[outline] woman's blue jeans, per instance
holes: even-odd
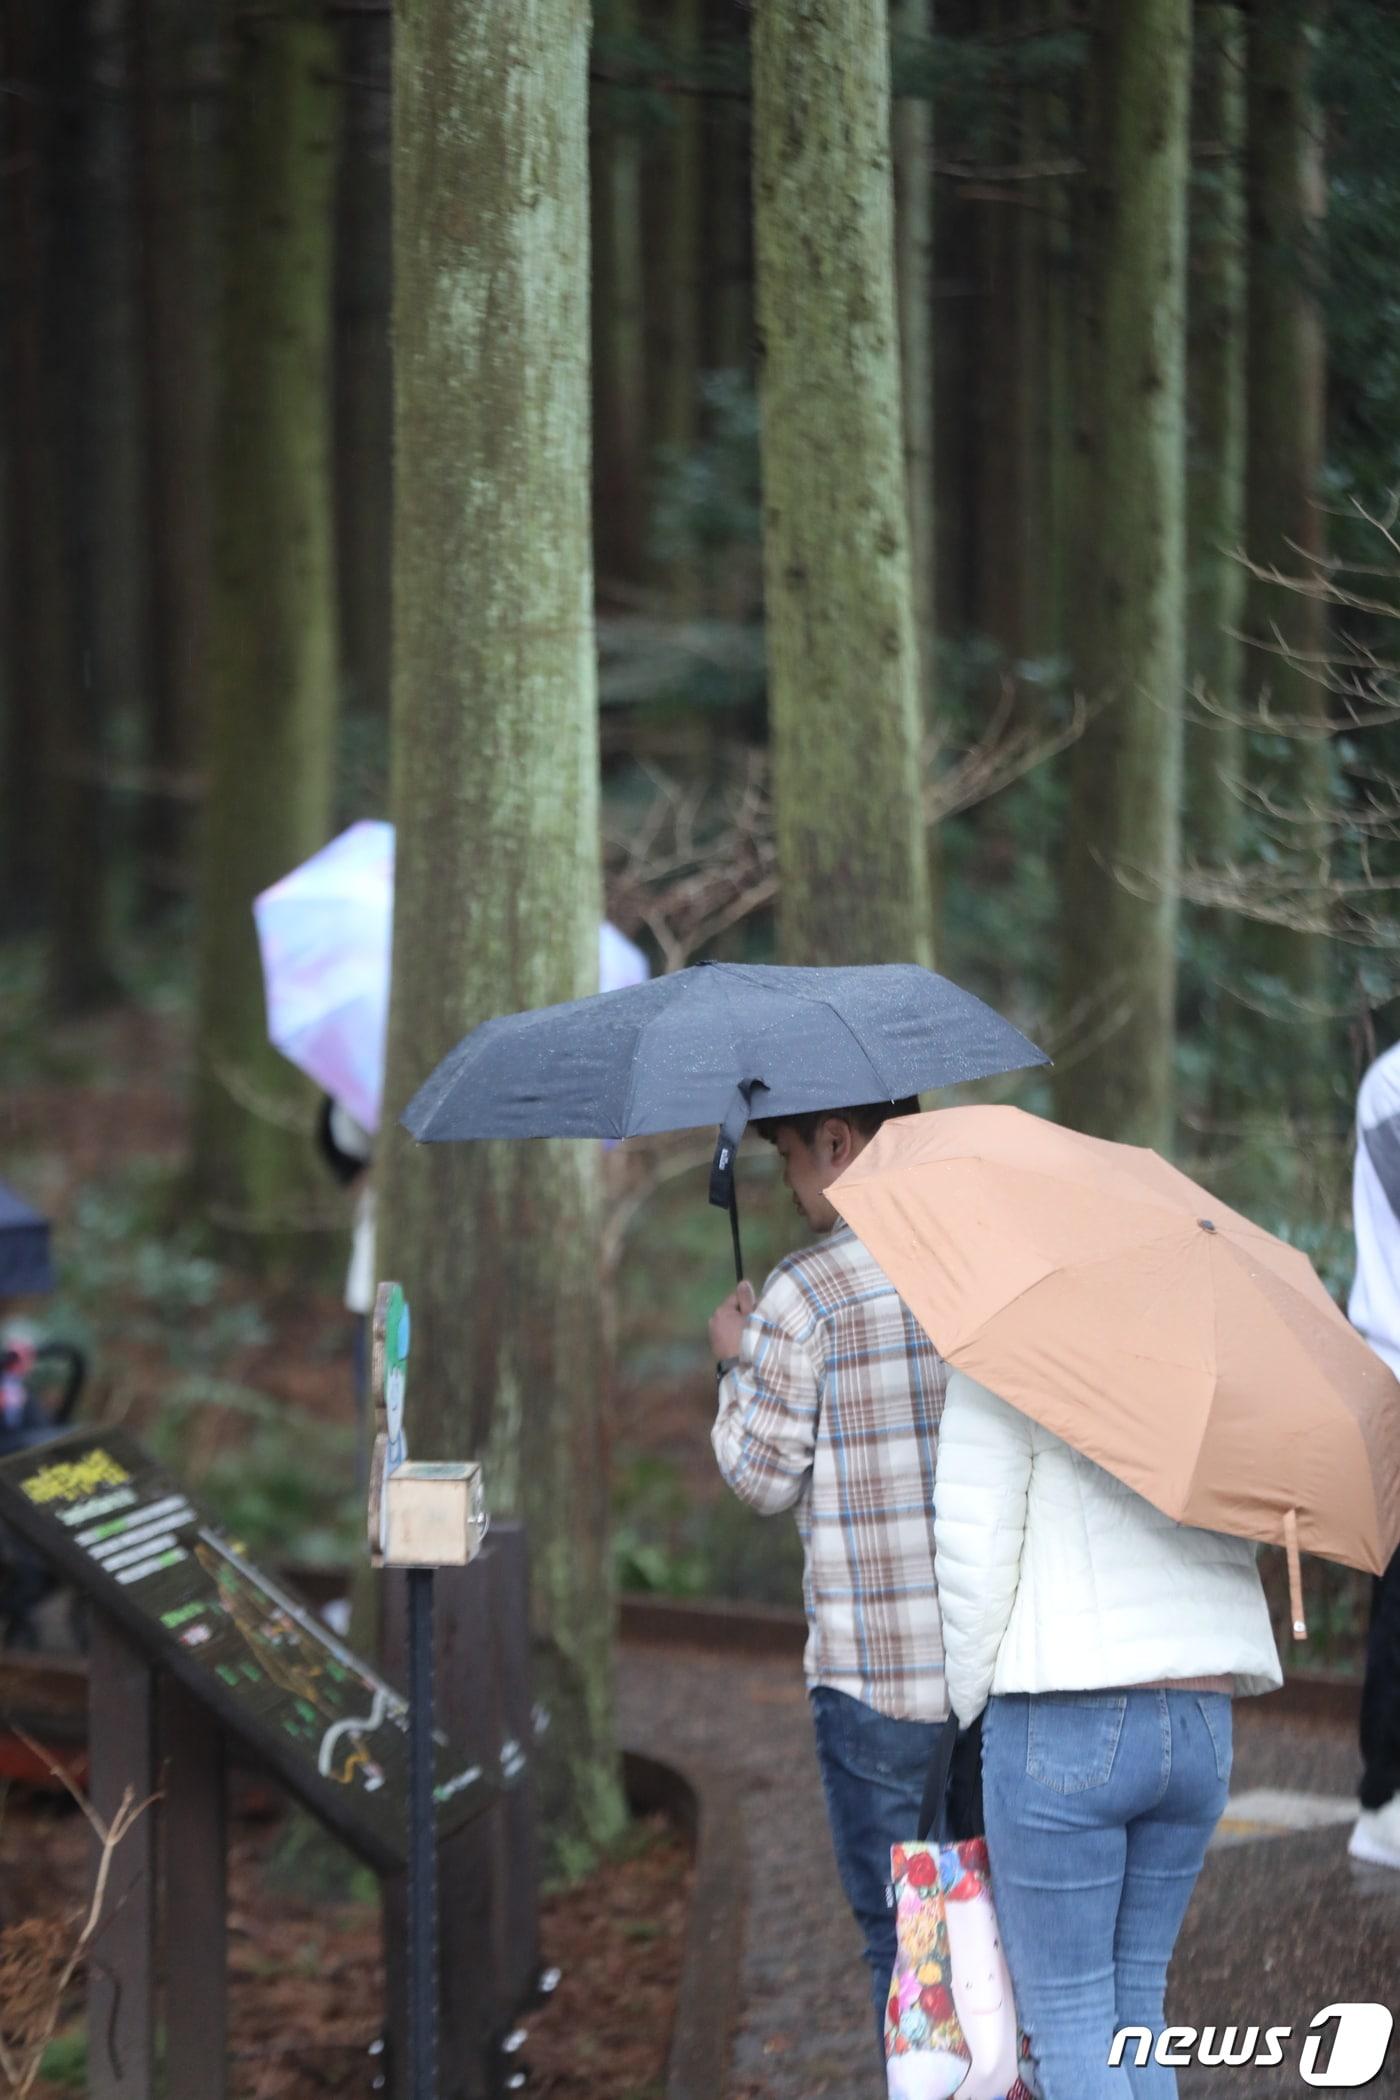
[[[1156,2036],[1163,2024],[1167,1969],[1212,1832],[1226,1803],[1232,1754],[1232,1703],[1225,1694],[1141,1690],[993,1697],[983,1719],[983,1789],[993,1892],[1022,2024],[1030,2036],[1042,2100],[1169,2100],[1177,2091],[1175,2071],[1154,2063],[1108,2067],[1113,2034],[1121,2026],[1145,2026]]]

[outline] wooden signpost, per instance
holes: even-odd
[[[505,1804],[531,1800],[523,1539],[509,1526],[474,1567],[459,1561],[448,1592],[449,1640],[473,1627],[483,1634],[449,1681],[453,1743],[433,1727],[431,1661],[418,1623],[415,1671],[428,1680],[424,1703],[403,1695],[241,1550],[131,1435],[87,1429],[0,1462],[0,1516],[93,1606],[89,1704],[90,1785],[95,1807],[109,1819],[129,1785],[139,1800],[160,1795],[113,1857],[101,1946],[89,1983],[89,2100],[220,2100],[225,2091],[224,1752],[228,1742],[251,1754],[395,1889],[407,1886],[423,1973],[432,1985],[433,1875],[439,1842],[446,1862],[444,1913],[453,1959],[453,2100],[491,2088],[490,2052],[536,1982],[531,1814],[506,1819]],[[462,1505],[480,1509],[476,1468],[433,1469],[460,1539]],[[163,1938],[166,2001],[163,2085],[156,2066],[156,1948]],[[443,1537],[440,1490],[429,1485],[431,1536]],[[431,1573],[414,1564],[399,1579],[412,1588],[425,1574],[431,1642]],[[156,1859],[164,1859],[164,1933],[160,1934]],[[420,2022],[429,2042],[436,2025],[436,1994]],[[427,1899],[414,1871],[427,1853]],[[408,2092],[399,2060],[395,2094]]]
[[[115,1430],[79,1432],[0,1462],[0,1519],[21,1534],[111,1620],[144,1661],[168,1671],[368,1864],[387,1872],[405,1864],[409,1780],[408,1701],[279,1582],[255,1565],[133,1437]],[[440,1742],[434,1782],[442,1831],[464,1824],[492,1798],[494,1782]]]

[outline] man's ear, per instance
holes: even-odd
[[[854,1133],[851,1125],[842,1118],[829,1117],[822,1126],[822,1134],[830,1165],[843,1168],[853,1157]]]

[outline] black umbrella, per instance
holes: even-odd
[[[444,1141],[513,1137],[625,1137],[719,1123],[709,1199],[730,1212],[737,1271],[742,1274],[732,1157],[749,1119],[906,1098],[942,1086],[1050,1062],[1042,1051],[983,1002],[942,977],[913,965],[818,968],[704,964],[632,987],[489,1020],[472,1031],[434,1070],[405,1110],[401,1122],[420,1141]]]
[[[4,1184],[0,1182],[0,1297],[45,1293],[53,1290],[54,1282],[49,1255],[49,1226],[47,1221]]]

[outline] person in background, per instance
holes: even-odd
[[[758,1300],[745,1282],[717,1308],[708,1330],[720,1373],[712,1443],[720,1472],[733,1491],[762,1514],[794,1509],[805,1553],[804,1600],[809,1629],[804,1664],[837,1867],[865,1945],[877,2025],[881,2031],[896,1947],[895,1923],[886,1898],[892,1845],[913,1838],[930,1758],[948,1712],[933,1558],[932,1491],[947,1368],[873,1259],[833,1208],[825,1192],[891,1115],[918,1112],[916,1100],[756,1122],[757,1132],[775,1145],[794,1205],[821,1242],[778,1263]],[[954,1778],[953,1821],[977,1819],[964,1797],[970,1776],[966,1764]]]
[[[376,1195],[372,1178],[373,1136],[338,1102],[327,1095],[322,1101],[317,1128],[317,1145],[338,1183],[355,1191],[351,1253],[344,1291],[344,1303],[354,1317],[353,1368],[357,1438],[356,1484],[362,1492],[368,1485],[369,1417],[369,1328],[376,1292]]]
[[[1400,1378],[1400,1044],[1395,1045],[1370,1066],[1359,1090],[1353,1192],[1356,1268],[1348,1309],[1352,1325]],[[1360,1739],[1363,1767],[1360,1795],[1361,1811],[1349,1842],[1349,1852],[1358,1860],[1400,1871],[1400,1555],[1398,1551],[1375,1586],[1361,1708]]]
[[[1112,2036],[1123,2025],[1162,2030],[1168,1966],[1211,1835],[1226,1803],[1232,1756],[1232,1695],[1277,1689],[1283,1678],[1252,1543],[1175,1523],[1114,1477],[963,1373],[950,1373],[939,1439],[934,1530],[949,1702],[964,1724],[983,1714],[983,1800],[993,1895],[1021,2023],[1029,2036],[1041,2100],[1165,2100],[1177,2091],[1175,2072],[1152,2060],[1141,2069],[1109,2068]]]

